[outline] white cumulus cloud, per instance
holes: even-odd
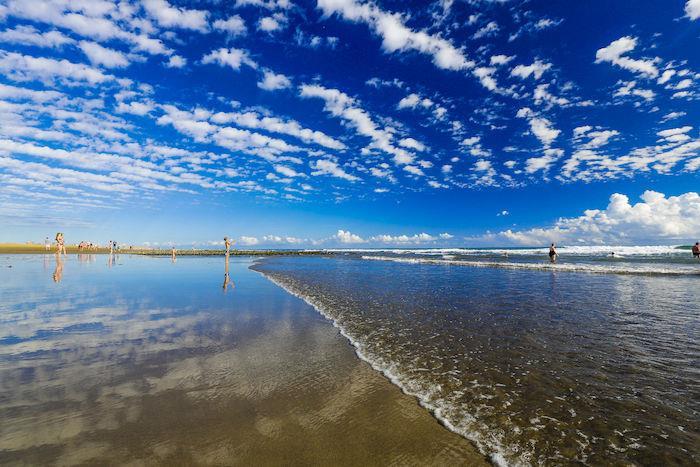
[[[258,29],[265,32],[273,32],[278,30],[282,28],[282,24],[278,20],[273,17],[264,17],[259,20],[258,25]]]
[[[552,124],[549,120],[534,113],[531,109],[526,107],[519,110],[516,115],[518,117],[527,119],[530,125],[531,131],[541,142],[543,146],[548,147],[557,138],[560,133],[560,130],[553,128]]]
[[[537,60],[529,65],[518,65],[511,70],[511,76],[516,76],[525,79],[533,75],[535,79],[540,79],[545,72],[551,68],[551,64],[542,62]]]
[[[400,51],[413,50],[431,56],[435,65],[441,69],[460,70],[473,67],[473,62],[467,59],[462,50],[457,48],[449,41],[437,35],[431,34],[424,30],[415,31],[406,26],[402,15],[383,11],[373,3],[361,3],[355,0],[318,0],[317,5],[323,12],[325,16],[336,14],[349,21],[362,22],[370,26],[374,32],[382,38],[384,50],[390,53]]]
[[[344,244],[354,244],[363,243],[366,241],[358,235],[352,233],[341,229],[337,231],[337,232],[332,238],[337,241]]]
[[[81,41],[78,46],[88,58],[93,65],[102,66],[109,68],[122,68],[128,66],[129,62],[124,54],[118,51],[104,47],[97,43],[86,41]]]
[[[641,201],[632,204],[628,196],[618,193],[612,195],[606,209],[588,209],[579,217],[558,219],[551,227],[536,228],[520,231],[506,230],[495,235],[496,239],[524,245],[542,245],[552,242],[567,244],[596,244],[621,245],[692,242],[700,235],[700,195],[694,191],[675,196],[669,196],[653,191],[645,191],[641,197]]]
[[[244,21],[240,15],[234,15],[225,20],[223,19],[216,20],[213,24],[215,30],[224,32],[228,35],[232,37],[238,36],[245,35],[247,31],[247,28]]]
[[[186,9],[182,8],[174,7],[165,0],[143,0],[142,3],[146,11],[161,25],[165,27],[175,27],[205,32],[209,29],[207,19],[209,14],[207,11]]]
[[[264,70],[263,75],[263,79],[256,84],[261,89],[271,91],[283,89],[291,87],[291,83],[290,79],[286,76],[282,74],[277,74],[270,70]]]
[[[19,25],[12,29],[6,29],[0,33],[0,42],[39,46],[37,47],[60,48],[65,45],[74,43],[76,41],[56,30],[49,31],[42,33],[31,26],[23,26]]]
[[[328,175],[347,180],[353,182],[359,180],[359,177],[349,174],[335,162],[331,160],[321,159],[310,163],[311,167],[316,170],[311,174],[315,176],[322,175]]]
[[[659,72],[655,64],[657,60],[634,59],[624,56],[635,49],[637,45],[637,37],[625,36],[612,42],[607,46],[596,51],[596,63],[609,62],[620,67],[636,73],[640,73],[648,77],[656,78]]]
[[[261,242],[260,241],[257,237],[249,236],[241,236],[239,239],[239,244],[245,246],[252,246],[257,245]]]
[[[221,66],[228,66],[235,70],[239,70],[243,64],[253,68],[257,68],[257,64],[249,57],[248,51],[242,49],[232,48],[220,48],[209,53],[202,58],[202,64],[217,64]]]
[[[394,136],[393,132],[387,129],[379,128],[378,124],[367,111],[361,108],[356,100],[339,90],[328,88],[315,84],[313,85],[301,85],[300,90],[300,96],[306,98],[320,98],[325,102],[324,110],[341,119],[356,129],[358,134],[369,137],[373,142],[368,148],[376,148],[393,156],[395,164],[403,165],[412,163],[415,157],[411,152],[396,146],[393,142]]]

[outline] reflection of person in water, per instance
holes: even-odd
[[[225,293],[227,291],[229,287],[233,287],[234,285],[230,278],[229,271],[229,260],[228,255],[225,260],[225,272],[223,285],[222,287]]]
[[[53,280],[57,283],[61,281],[63,272],[63,262],[60,254],[56,254],[56,266],[53,275]]]

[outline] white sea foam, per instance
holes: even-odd
[[[441,264],[491,268],[577,272],[605,274],[665,275],[679,276],[686,275],[700,275],[700,266],[696,265],[662,265],[646,263],[632,264],[607,264],[603,265],[583,263],[555,263],[543,262],[535,263],[500,261],[481,261],[449,259],[421,258],[413,258],[365,255],[360,258],[367,260],[389,261],[405,263],[424,264]]]
[[[331,322],[339,331],[341,335],[347,339],[355,349],[356,356],[366,362],[376,371],[382,374],[406,394],[417,399],[420,405],[425,408],[444,426],[449,430],[466,438],[474,443],[481,453],[488,457],[493,464],[500,467],[511,466],[524,466],[530,464],[525,460],[518,460],[516,452],[505,447],[499,440],[495,430],[491,430],[488,437],[465,428],[466,422],[475,420],[472,415],[462,414],[465,419],[461,421],[451,420],[446,414],[451,413],[453,408],[448,400],[436,399],[431,398],[431,391],[412,383],[409,377],[401,375],[392,364],[379,357],[369,353],[361,341],[352,336],[343,325],[339,322],[319,303],[314,298],[298,292],[288,285],[282,282],[271,275],[258,271],[266,278],[291,294],[303,300]],[[514,459],[509,462],[507,458]]]
[[[511,255],[515,256],[524,255],[528,256],[535,255],[546,255],[549,247],[539,248],[415,248],[353,249],[325,249],[320,251],[339,253],[358,253],[362,254],[377,253],[388,253],[400,255],[427,255],[431,256],[456,255]],[[688,250],[680,249],[676,246],[660,245],[634,246],[606,245],[597,245],[595,246],[560,246],[556,248],[562,255],[583,256],[606,256],[613,252],[617,255],[632,256],[686,256],[690,254]]]

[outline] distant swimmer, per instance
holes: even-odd
[[[228,237],[224,237],[224,241],[227,257],[230,253],[230,248],[232,243],[230,239]]]
[[[611,252],[610,255],[611,257],[615,257],[615,252]]]
[[[44,241],[45,247],[45,251],[49,251],[51,246],[50,243],[48,235],[46,238],[45,236],[45,243]]]
[[[549,251],[549,258],[551,263],[555,263],[557,259],[558,254],[554,243],[553,242],[550,246]]]
[[[696,242],[694,246],[692,248],[692,254],[694,259],[700,260],[700,242]]]

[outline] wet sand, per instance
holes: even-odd
[[[222,293],[217,259],[194,258],[171,264],[162,259],[124,257],[113,269],[68,258],[60,285],[51,282],[52,263],[42,269],[41,261],[11,259],[0,257],[0,289],[7,300],[0,309],[0,465],[70,464],[195,465],[459,465],[484,465],[484,460],[467,440],[446,430],[416,402],[356,357],[350,344],[310,306],[247,269],[249,261],[231,259],[232,290]]]

